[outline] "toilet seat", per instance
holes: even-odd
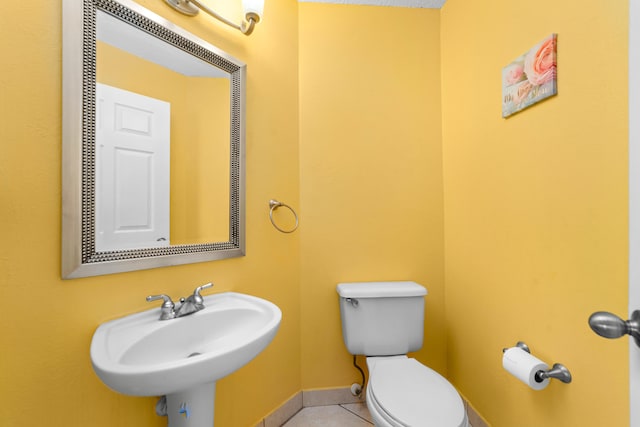
[[[463,402],[456,390],[444,377],[414,359],[405,357],[382,357],[374,359],[370,365],[371,376],[369,381],[367,397],[373,400],[372,405],[380,411],[380,415],[391,425],[406,427],[463,427],[468,425]]]

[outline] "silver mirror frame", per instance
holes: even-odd
[[[67,279],[100,275],[238,257],[245,255],[245,112],[246,65],[217,48],[130,0],[63,0],[63,102],[62,125],[62,278]],[[96,73],[96,13],[98,9],[153,35],[229,73],[231,77],[231,99],[230,220],[228,241],[198,244],[176,245],[160,248],[99,252],[95,248],[95,99]]]

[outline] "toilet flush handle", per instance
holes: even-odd
[[[346,302],[350,303],[354,308],[357,308],[359,304],[359,301],[357,299],[353,298],[345,298]]]

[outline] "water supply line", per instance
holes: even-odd
[[[361,397],[365,386],[366,380],[365,374],[363,370],[357,363],[357,357],[355,354],[353,357],[353,364],[355,368],[359,371],[362,377],[362,381],[361,384],[357,383],[352,384],[351,387],[351,393],[355,396]]]

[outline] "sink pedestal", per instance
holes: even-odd
[[[166,397],[167,403],[168,427],[214,427],[214,415],[215,381],[192,387],[188,390],[167,395]]]

